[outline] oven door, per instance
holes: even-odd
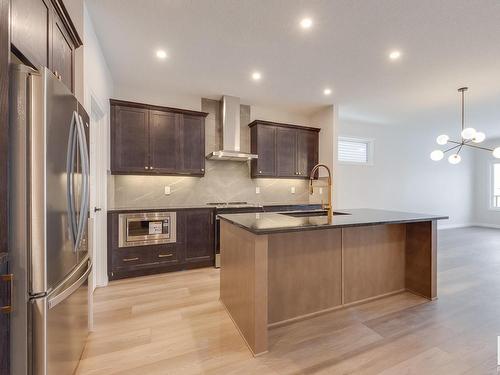
[[[175,213],[169,212],[165,213],[124,214],[119,215],[120,228],[119,235],[119,247],[124,247],[150,245],[176,242],[176,217]]]

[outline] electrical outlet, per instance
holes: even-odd
[[[255,189],[255,193],[258,194],[260,194],[260,187],[257,186]]]
[[[295,194],[295,187],[291,187],[290,192],[291,190],[291,194]]]
[[[164,193],[165,195],[169,195],[171,194],[171,190],[170,186],[165,186],[164,189]]]

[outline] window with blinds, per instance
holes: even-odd
[[[500,209],[500,163],[494,163],[492,167],[492,208],[496,209]]]
[[[373,140],[356,138],[338,137],[338,161],[342,163],[349,164],[368,165],[372,164],[372,160]]]

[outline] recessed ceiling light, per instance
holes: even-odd
[[[255,81],[259,81],[262,77],[260,72],[256,71],[252,73],[252,79]]]
[[[330,88],[325,88],[323,91],[324,95],[328,96],[329,95],[333,92],[332,91]]]
[[[166,51],[162,50],[157,50],[156,52],[156,56],[160,59],[166,59],[167,55]]]
[[[304,29],[308,29],[312,27],[313,22],[311,18],[305,18],[300,21],[300,26]]]
[[[392,60],[398,60],[401,56],[401,52],[397,50],[390,52],[389,57]]]

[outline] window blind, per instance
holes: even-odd
[[[368,163],[368,152],[369,142],[361,140],[347,139],[339,137],[338,144],[338,160],[341,162],[355,163],[364,164]]]

